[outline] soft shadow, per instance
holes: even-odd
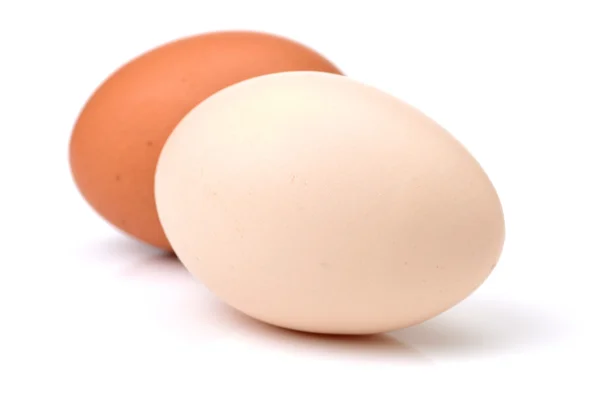
[[[398,339],[419,347],[423,352],[436,356],[445,355],[474,357],[478,355],[487,356],[494,354],[510,353],[526,351],[536,346],[547,345],[563,337],[567,330],[567,325],[545,311],[527,305],[503,301],[493,301],[473,298],[457,306],[453,309],[425,323],[393,332],[391,335]]]
[[[255,320],[220,302],[214,302],[212,311],[219,314],[218,320],[225,325],[224,329],[230,329],[245,340],[253,341],[258,344],[264,345],[291,352],[304,354],[308,353],[314,356],[329,358],[349,357],[364,359],[419,362],[426,363],[431,361],[414,348],[392,336],[383,334],[365,336],[343,335],[328,335],[308,333],[284,329]]]
[[[188,273],[174,253],[162,250],[130,238],[123,236],[114,235],[91,243],[80,250],[85,253],[86,257],[92,257],[97,260],[100,260],[110,266],[118,266],[117,269],[120,275],[140,278],[151,277],[159,273]]]
[[[192,278],[175,254],[164,252],[159,252],[144,257],[135,262],[127,264],[120,271],[120,275],[126,278],[133,279],[153,279],[159,275],[180,279],[183,276]]]
[[[96,258],[105,259],[118,259],[136,257],[149,257],[161,255],[169,256],[170,253],[123,235],[116,235],[97,240],[93,242],[81,249],[87,255],[91,255]]]

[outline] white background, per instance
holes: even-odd
[[[597,1],[336,1],[224,1],[19,1],[0,2],[0,240],[0,398],[123,399],[380,399],[443,398],[456,395],[463,399],[600,398],[597,383],[599,349],[600,261],[600,14]],[[474,295],[450,311],[422,325],[374,338],[342,339],[307,336],[264,326],[230,311],[190,277],[183,267],[113,230],[85,204],[71,181],[66,150],[71,128],[85,100],[108,74],[131,58],[162,43],[190,34],[229,28],[263,30],[294,38],[322,52],[352,78],[367,82],[410,102],[441,123],[469,148],[490,175],[504,204],[507,232],[505,251],[495,272]]]

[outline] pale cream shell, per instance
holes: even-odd
[[[504,242],[505,228],[502,208],[496,190],[476,160],[453,136],[421,112],[390,95],[346,77],[316,72],[286,72],[250,79],[220,91],[193,109],[178,125],[164,147],[157,167],[155,192],[160,220],[177,255],[192,274],[229,305],[261,321],[292,329],[319,333],[362,334],[383,332],[419,323],[444,311],[463,300],[484,282],[498,261]]]

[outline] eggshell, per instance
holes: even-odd
[[[311,49],[288,39],[264,33],[239,31],[230,31],[205,34],[186,38],[163,45],[138,57],[126,64],[109,77],[93,94],[81,112],[74,127],[70,144],[70,163],[74,180],[83,196],[96,211],[115,226],[144,242],[169,250],[170,246],[160,225],[155,206],[153,181],[157,160],[165,140],[182,117],[204,99],[221,89],[246,79],[274,72],[312,70],[333,73],[341,73],[333,64]]]
[[[313,72],[288,72],[251,79],[219,92],[192,110],[175,129],[164,148],[158,164],[155,191],[160,219],[177,255],[192,274],[229,305],[257,319],[286,328],[319,333],[366,334],[388,331],[422,322],[457,304],[483,283],[499,260],[505,236],[503,211],[495,189],[478,163],[452,135],[418,110],[381,91],[342,76]]]

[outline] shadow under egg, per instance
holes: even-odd
[[[561,339],[567,331],[567,324],[544,311],[528,305],[504,301],[495,301],[476,298],[467,300],[449,311],[421,324],[392,332],[392,336],[402,341],[406,341],[417,346],[424,351],[435,356],[464,356],[473,357],[526,351],[535,346],[546,345]]]
[[[259,321],[240,312],[220,302],[214,302],[213,311],[219,314],[219,319],[224,329],[233,330],[236,335],[244,340],[250,340],[259,345],[265,345],[288,352],[292,352],[299,355],[306,354],[314,357],[331,358],[347,357],[363,359],[384,360],[411,362],[432,362],[413,347],[388,334],[364,335],[336,335],[309,333],[282,328]]]

